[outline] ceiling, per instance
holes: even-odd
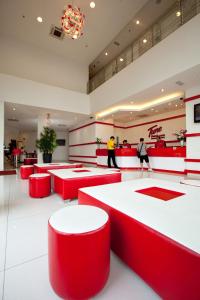
[[[135,15],[148,0],[95,0],[96,6],[93,10],[89,7],[90,0],[79,0],[69,1],[59,0],[55,1],[43,0],[0,0],[0,34],[5,36],[23,41],[70,60],[89,65],[95,58],[110,42],[120,31]],[[86,19],[84,34],[79,40],[73,40],[66,37],[61,41],[50,36],[49,34],[52,24],[60,27],[60,20],[64,7],[72,2],[81,8],[81,11],[85,13]],[[39,15],[44,19],[43,23],[38,23],[36,19]]]
[[[36,107],[17,104],[14,104],[9,102],[5,102],[5,126],[14,127],[21,131],[25,130],[26,131],[37,131],[37,125],[38,117],[42,117],[46,118],[47,114],[50,113],[51,127],[54,129],[60,131],[66,131],[66,130],[82,121],[88,119],[84,114],[80,114],[53,110],[40,108]]]

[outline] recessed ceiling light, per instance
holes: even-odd
[[[147,38],[143,39],[143,42],[144,44],[147,43],[147,39],[145,39]]]
[[[130,112],[131,115],[133,112]]]
[[[40,23],[44,22],[43,21],[42,17],[38,16],[37,19],[38,22]]]
[[[108,52],[105,52],[105,55],[108,56]]]
[[[174,105],[177,107],[178,107],[178,104]]]
[[[171,103],[168,103],[168,106],[171,106]]]
[[[179,11],[177,11],[176,14],[177,17],[180,17],[181,16],[181,12]]]
[[[125,60],[122,58],[120,58],[120,61],[123,62]]]
[[[138,20],[136,20],[136,24],[139,25],[140,23],[140,21]]]
[[[13,111],[15,111],[17,109],[13,107]]]
[[[93,2],[90,2],[90,6],[91,8],[95,8],[95,4],[96,6],[95,2],[91,1]]]
[[[151,108],[151,111],[154,111],[154,108]]]
[[[161,92],[164,92],[164,88],[163,89],[162,87]]]
[[[135,102],[132,101],[129,103],[133,104]]]

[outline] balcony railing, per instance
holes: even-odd
[[[181,0],[171,7],[171,9],[157,21],[148,29],[136,40],[117,57],[107,65],[105,66],[89,80],[88,85],[88,93],[90,93],[105,82],[123,69],[151,48],[164,39],[170,34],[177,30],[181,26],[183,25],[195,16],[200,13],[200,0]]]

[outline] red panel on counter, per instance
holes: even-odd
[[[169,147],[165,148],[149,148],[148,150],[148,154],[149,156],[162,157],[186,157],[186,147]],[[126,149],[115,149],[115,152],[116,156],[122,156],[126,157],[137,156],[137,149],[135,148],[128,148]],[[96,155],[99,156],[107,156],[108,154],[107,149],[97,149],[96,151]]]
[[[161,188],[159,187],[150,187],[148,188],[138,190],[134,191],[136,192],[153,197],[164,201],[172,200],[173,199],[179,197],[186,194],[175,191],[170,190]]]

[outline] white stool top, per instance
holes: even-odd
[[[86,169],[85,167],[83,168],[67,169],[49,170],[49,173],[58,177],[62,179],[77,178],[96,176],[102,175],[101,176],[113,174],[117,174],[116,169],[112,170],[113,169],[108,169],[88,167]]]
[[[31,178],[29,177],[33,178],[37,178],[48,177],[50,176],[50,174],[44,173],[35,173],[37,174],[33,174],[28,177]]]
[[[178,183],[155,179],[146,178],[144,179],[139,179],[123,182],[91,187],[82,188],[79,190],[113,208],[144,224],[188,248],[200,254],[200,236],[199,232],[200,226],[200,206],[199,187],[190,186]],[[158,187],[185,194],[181,196],[168,201],[163,201],[153,197],[135,192],[138,190],[150,187]]]
[[[31,168],[29,167],[33,168],[33,165],[21,165],[20,168]]]
[[[103,210],[99,208],[93,206],[85,205],[74,205],[72,206],[66,207],[59,210],[52,215],[49,220],[50,225],[56,230],[65,233],[74,234],[78,234],[90,232],[98,229],[105,225],[108,220],[108,214]]]
[[[185,179],[182,179],[180,182],[180,183],[193,186],[200,187],[200,180]]]

